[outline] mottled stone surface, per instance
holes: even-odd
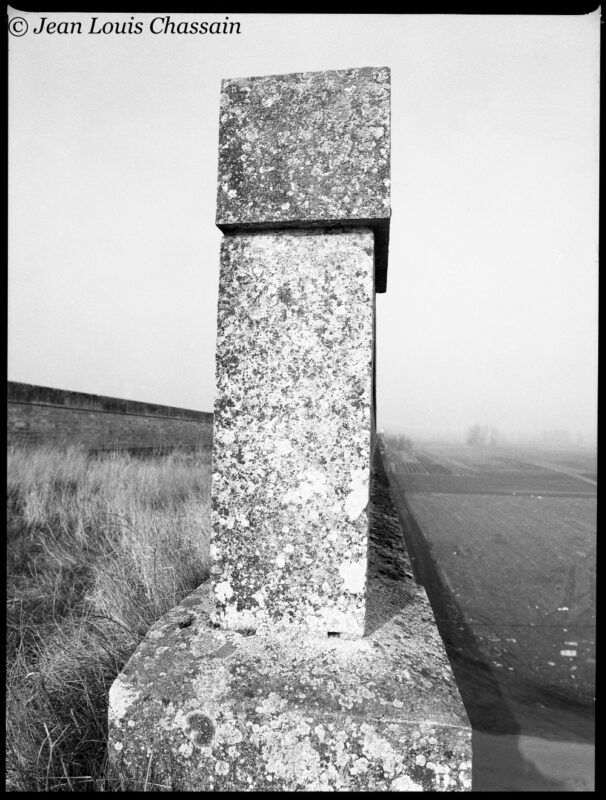
[[[226,236],[222,241],[218,320],[216,392],[214,424],[211,557],[213,585],[218,602],[218,621],[225,628],[259,631],[297,626],[324,633],[335,632],[361,636],[364,628],[368,525],[367,512],[371,440],[374,295],[373,286],[373,237],[370,231],[359,229],[322,234],[299,232]]]
[[[377,235],[377,291],[385,291],[390,205],[390,72],[388,68],[365,68],[232,79],[222,81],[219,138],[219,155],[216,223],[222,229],[303,227],[359,224],[372,227]]]
[[[375,290],[384,290],[389,212],[389,70],[363,69],[225,81],[222,96],[217,224],[227,233],[221,248],[212,501],[211,579],[153,626],[110,690],[109,757],[132,787],[173,790],[462,790],[471,789],[471,731],[425,592],[415,583],[378,450],[374,452],[373,370]]]
[[[376,460],[371,491],[371,545],[368,589],[374,603],[363,640],[284,633],[266,636],[249,636],[212,627],[213,595],[207,582],[154,625],[115,683],[110,694],[110,758],[130,781],[171,790],[469,790],[471,786],[471,732],[425,592],[415,584],[381,464]]]

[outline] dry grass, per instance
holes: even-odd
[[[208,576],[210,466],[207,454],[176,452],[146,460],[118,452],[96,457],[76,448],[9,449],[7,471],[8,586],[7,641],[7,789],[20,791],[111,791],[122,786],[118,776],[110,776],[106,762],[107,698],[111,683],[153,621],[197,587]]]

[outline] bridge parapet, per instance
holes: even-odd
[[[425,593],[414,582],[374,436],[375,291],[384,289],[389,208],[389,69],[367,68],[225,81],[222,92],[217,223],[226,232],[221,249],[213,455],[211,580],[154,626],[113,687],[110,699],[110,753],[122,770],[134,780],[149,777],[173,789],[204,790],[399,790],[470,789],[471,733]]]

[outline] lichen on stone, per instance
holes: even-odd
[[[117,721],[123,719],[129,708],[139,697],[140,693],[132,687],[132,685],[124,675],[119,675],[110,687],[109,698],[109,712],[111,721]]]
[[[368,530],[367,513],[371,427],[374,302],[373,279],[373,233],[363,229],[337,232],[240,234],[223,240],[217,347],[217,392],[214,427],[212,508],[212,573],[218,605],[216,619],[223,628],[261,632],[291,626],[362,636],[364,624],[364,594],[359,564],[366,558]],[[339,574],[339,565],[348,565],[345,574]]]
[[[330,221],[351,221],[389,218],[390,134],[390,76],[388,68],[360,68],[346,70],[301,73],[226,80],[222,83],[220,120],[219,175],[217,198],[217,225]]]

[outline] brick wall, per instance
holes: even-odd
[[[179,446],[212,448],[212,414],[203,412],[55,389],[10,381],[7,385],[7,444],[78,443],[92,449],[147,449]]]

